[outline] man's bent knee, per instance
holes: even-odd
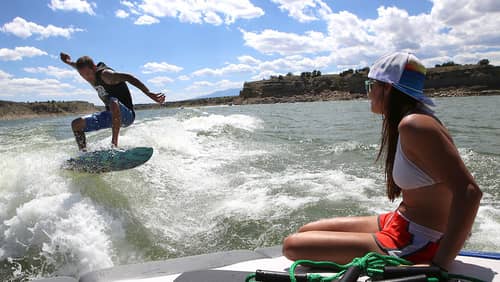
[[[84,130],[85,126],[85,120],[82,118],[78,118],[73,120],[71,125],[74,132],[80,132]]]
[[[118,100],[114,99],[112,99],[109,104],[109,105],[111,112],[120,112],[120,106]]]

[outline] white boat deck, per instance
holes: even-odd
[[[36,282],[109,282],[184,282],[199,281],[210,282],[243,281],[249,273],[254,273],[257,269],[275,271],[287,272],[293,262],[287,259],[281,255],[281,247],[277,246],[269,248],[259,249],[252,251],[243,250],[224,252],[159,261],[128,265],[118,266],[112,268],[99,270],[85,274],[78,280],[67,277],[52,278],[40,280]],[[486,281],[500,281],[500,255],[496,254],[496,258],[486,258],[467,256],[458,256],[450,269],[450,273],[465,275]],[[308,268],[298,267],[297,273],[315,272]],[[359,281],[365,281],[367,277],[361,277]]]

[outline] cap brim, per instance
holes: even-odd
[[[431,106],[435,106],[435,104],[431,99],[420,92],[410,88],[402,86],[396,83],[393,83],[393,87],[413,98],[423,103]]]

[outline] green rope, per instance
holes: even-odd
[[[324,277],[317,274],[309,274],[307,279],[311,282],[328,282],[340,278],[350,266],[358,266],[361,270],[362,273],[366,273],[370,277],[383,272],[382,268],[385,266],[412,265],[412,263],[404,259],[396,257],[383,255],[373,252],[371,252],[360,258],[354,258],[350,263],[344,264],[339,264],[327,261],[322,261],[318,262],[307,260],[298,260],[293,263],[289,270],[290,280],[292,282],[296,282],[295,271],[298,265],[310,266],[320,268],[332,268],[340,272],[329,277]]]
[[[255,281],[256,273],[252,273],[250,274],[246,277],[245,282]]]

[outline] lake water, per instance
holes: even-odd
[[[398,202],[390,203],[385,196],[382,162],[374,164],[380,136],[381,117],[370,113],[368,100],[264,105],[230,106],[139,111],[134,125],[122,130],[119,142],[121,147],[150,146],[155,150],[152,159],[144,165],[132,170],[98,175],[69,172],[59,168],[64,160],[78,153],[70,127],[72,117],[30,120],[0,121],[0,278],[4,280],[59,275],[78,276],[86,272],[118,265],[235,249],[249,249],[280,244],[285,236],[296,231],[302,224],[325,217],[356,215],[370,215],[394,209]],[[464,248],[500,252],[500,238],[497,234],[500,229],[500,96],[437,99],[436,113],[449,129],[464,161],[475,177],[484,194],[472,235]],[[91,150],[109,147],[111,130],[88,134],[88,143]]]

